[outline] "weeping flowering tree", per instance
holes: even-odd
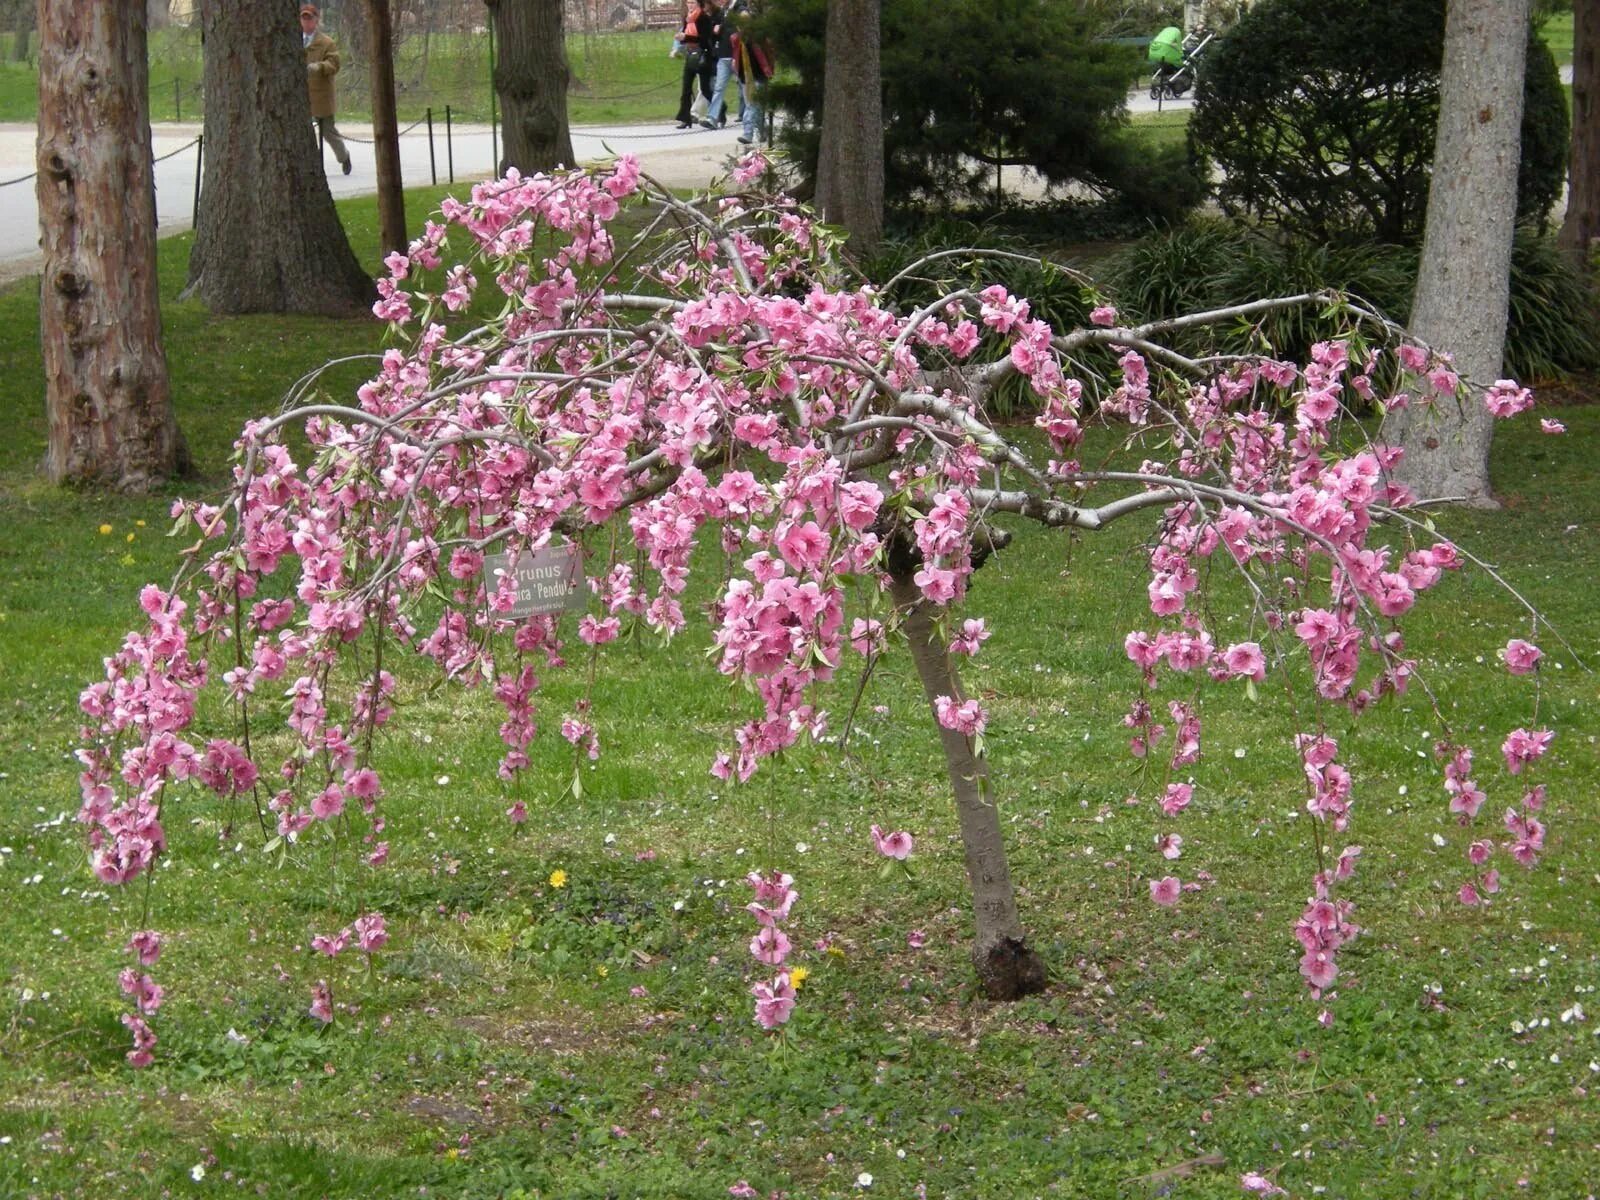
[[[313,375],[276,415],[245,427],[225,499],[174,506],[179,525],[199,532],[173,584],[140,594],[145,619],[83,695],[82,810],[96,874],[118,884],[147,873],[164,850],[163,814],[206,795],[254,797],[265,837],[292,840],[320,821],[353,825],[373,869],[385,863],[381,732],[397,717],[407,682],[425,674],[489,691],[503,711],[501,778],[527,771],[539,722],[556,723],[577,762],[600,755],[603,718],[586,698],[557,715],[539,712],[540,678],[578,658],[590,679],[630,626],[670,637],[701,617],[710,624],[714,669],[749,688],[710,773],[741,782],[798,741],[828,737],[830,679],[905,646],[921,679],[954,796],[973,900],[972,961],[987,995],[1007,999],[1042,989],[1046,972],[1019,918],[983,743],[989,713],[962,685],[958,663],[979,652],[989,630],[967,602],[982,564],[1030,525],[1053,537],[1141,518],[1148,528],[1149,620],[1127,635],[1130,745],[1172,830],[1161,839],[1161,872],[1177,857],[1202,745],[1202,694],[1240,695],[1273,676],[1310,691],[1296,739],[1318,863],[1295,935],[1301,975],[1318,997],[1337,981],[1339,947],[1358,931],[1341,889],[1361,854],[1347,832],[1358,792],[1322,717],[1331,705],[1359,713],[1422,682],[1400,626],[1419,596],[1470,557],[1436,535],[1389,473],[1399,452],[1361,440],[1347,407],[1456,404],[1465,390],[1446,362],[1412,345],[1383,373],[1390,327],[1339,297],[1298,295],[1130,329],[1102,306],[1083,329],[1054,330],[1004,287],[935,289],[932,300],[899,303],[900,287],[936,276],[940,255],[875,288],[841,265],[831,234],[794,205],[755,193],[689,203],[652,184],[626,158],[607,170],[485,182],[389,261],[376,309],[398,340],[350,404],[313,394]],[[1495,831],[1479,832],[1481,763],[1463,737],[1442,738],[1443,799],[1465,828],[1459,895],[1472,904],[1498,889],[1501,855],[1531,864],[1543,846],[1537,767],[1551,734],[1518,728],[1499,747],[1520,797]],[[1310,362],[1194,358],[1173,347],[1197,325],[1253,319],[1295,304],[1337,305],[1351,317],[1351,338],[1317,346]],[[779,966],[792,880],[756,875],[757,959]],[[1102,469],[1080,460],[1089,420],[1130,431],[1148,455],[1136,468]],[[1022,383],[1037,395],[1037,430],[997,429],[985,407],[995,388]],[[134,1062],[148,1061],[160,984],[129,968]],[[527,579],[552,572],[574,580],[576,616],[529,609]],[[319,948],[376,950],[388,935],[381,914],[365,913]],[[1203,614],[1241,595],[1251,639],[1220,645]],[[696,551],[720,558],[715,596],[700,612],[684,609]],[[761,1024],[782,1023],[794,997],[786,974],[757,992]],[[227,727],[198,729],[197,702],[208,687],[225,699]],[[1503,381],[1488,392],[1502,416],[1529,406],[1529,394]],[[1540,650],[1514,639],[1504,653],[1512,673],[1535,673]],[[1156,904],[1179,901],[1182,879],[1168,873],[1150,883]],[[159,955],[159,936],[145,929],[129,945],[144,966]],[[910,837],[876,834],[882,853],[903,859]],[[766,164],[752,157],[734,173],[738,186],[755,184]],[[1394,376],[1407,391],[1380,396],[1376,379]]]

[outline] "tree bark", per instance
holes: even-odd
[[[1044,964],[1036,952],[1027,945],[1009,872],[997,805],[985,796],[988,776],[986,760],[975,755],[971,741],[964,735],[937,725],[947,770],[953,788],[973,902],[975,932],[971,955],[979,981],[989,999],[1011,1000],[1044,990],[1046,979]],[[901,623],[933,714],[936,697],[959,695],[946,644],[935,626],[929,607],[909,573],[896,572],[892,577],[892,595],[897,608],[905,614]]]
[[[499,98],[503,125],[501,175],[513,166],[526,175],[575,165],[567,112],[569,66],[565,55],[562,0],[486,0],[496,37],[496,60],[493,73],[494,88]]]
[[[1585,270],[1592,269],[1596,238],[1600,238],[1600,54],[1596,43],[1600,40],[1600,0],[1575,0],[1571,133],[1567,209],[1558,240]]]
[[[390,11],[390,0],[366,0],[368,24],[372,32],[372,51],[370,78],[378,193],[381,246],[383,250],[404,253],[409,241],[406,225],[395,94],[393,29]]]
[[[206,0],[200,10],[204,56],[206,154],[201,202],[186,291],[218,313],[273,312],[354,315],[369,310],[375,291],[348,244],[329,191],[311,121],[302,45],[296,33],[295,0]]]
[[[1477,506],[1494,506],[1487,469],[1493,419],[1480,400],[1485,387],[1501,376],[1508,306],[1510,261],[1515,218],[1527,35],[1531,0],[1449,0],[1440,91],[1440,116],[1418,281],[1411,316],[1411,333],[1431,348],[1453,354],[1456,371],[1467,381],[1466,400],[1442,399],[1433,404],[1412,404],[1385,417],[1383,439],[1406,449],[1396,475],[1421,499],[1455,497]]]
[[[860,255],[871,255],[882,242],[884,214],[884,163],[880,36],[881,0],[829,0],[826,31],[824,93],[815,202],[825,221],[847,229],[851,247]]]
[[[36,184],[44,261],[40,293],[40,319],[49,430],[45,469],[50,480],[142,491],[188,467],[187,452],[171,406],[157,287],[154,178],[148,113],[146,12],[143,4],[84,4],[69,0],[39,0],[39,92]]]

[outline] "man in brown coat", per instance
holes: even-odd
[[[340,69],[341,61],[336,45],[330,37],[318,30],[320,15],[317,7],[310,3],[301,5],[299,12],[307,73],[311,113],[321,138],[333,151],[345,175],[351,174],[352,162],[348,149],[334,122],[335,102],[334,77]]]

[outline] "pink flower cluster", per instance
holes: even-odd
[[[150,975],[128,967],[120,973],[119,981],[122,992],[134,1001],[135,1011],[121,1014],[121,1022],[130,1031],[134,1047],[126,1055],[128,1063],[136,1069],[149,1066],[153,1060],[153,1049],[159,1040],[145,1019],[160,1007],[165,997],[164,988],[155,982]],[[140,967],[153,966],[159,959],[162,947],[162,936],[154,930],[143,930],[132,935],[125,948],[136,956]]]
[[[790,875],[774,871],[764,874],[752,871],[745,880],[754,888],[755,898],[746,908],[759,924],[758,932],[749,945],[750,953],[761,964],[781,967],[792,949],[792,943],[782,927],[798,897]],[[796,991],[788,971],[781,971],[769,982],[757,982],[750,990],[756,1001],[753,1019],[765,1029],[777,1029],[789,1020],[796,1001]]]

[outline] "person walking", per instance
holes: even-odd
[[[307,74],[311,113],[321,141],[331,148],[345,176],[352,172],[352,162],[348,148],[334,122],[335,106],[334,77],[341,67],[341,59],[335,43],[328,35],[319,31],[320,12],[315,4],[301,4],[299,15]]]
[[[763,109],[766,88],[773,72],[774,60],[770,44],[755,41],[744,31],[736,29],[733,39],[733,54],[742,97],[741,112],[742,133],[737,140],[741,145],[751,145],[761,140]]]
[[[700,123],[707,129],[724,127],[727,123],[726,96],[729,82],[735,75],[734,49],[736,34],[735,20],[747,10],[747,0],[734,0],[719,17],[714,33],[717,58],[710,104],[706,119]],[[741,83],[740,88],[742,109],[744,89]]]
[[[690,129],[706,111],[711,99],[713,78],[715,71],[715,28],[719,14],[712,0],[691,0],[690,11],[684,27],[674,38],[681,46],[684,61],[681,96],[677,117],[677,129]]]

